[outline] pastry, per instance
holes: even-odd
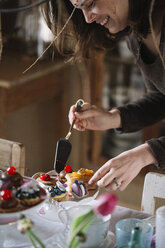
[[[12,195],[11,191],[7,189],[5,189],[0,191],[0,213],[4,213],[13,212],[17,211],[19,207],[19,201],[16,197]]]
[[[65,170],[63,170],[59,173],[57,177],[60,182],[65,183],[67,180],[65,176],[67,176],[65,175],[72,172],[72,167],[70,165],[66,165],[64,169]]]
[[[56,185],[56,183],[57,179],[55,177],[48,175],[50,174],[45,173],[43,174],[42,174],[35,180],[40,183],[41,183],[46,186],[52,185]]]
[[[84,182],[82,181],[74,180],[76,181],[72,184],[71,189],[71,190],[73,194],[73,196],[76,195],[77,197],[81,197],[80,198],[88,195],[88,191],[86,186]]]
[[[10,166],[7,170],[6,172],[2,173],[1,177],[1,181],[5,182],[6,180],[6,182],[9,181],[7,182],[11,181],[12,186],[16,187],[16,188],[22,185],[23,183],[23,178],[18,172],[17,173],[15,168],[14,166]]]
[[[89,190],[93,190],[97,188],[98,186],[95,184],[92,185],[88,184],[89,180],[91,179],[94,174],[94,171],[92,170],[87,169],[83,168],[80,169],[76,172],[79,174],[80,174],[83,181],[86,185],[88,189]]]
[[[60,181],[57,181],[56,185],[54,186],[52,186],[48,187],[48,197],[55,200],[59,202],[63,201],[67,199],[67,193],[66,189]]]
[[[75,181],[76,180],[81,181],[82,179],[82,175],[76,172],[72,172],[72,173],[65,174],[67,175],[65,176],[67,180],[66,182],[67,186],[67,190],[70,194],[71,193],[71,189],[72,185]]]
[[[11,190],[13,186],[13,184],[10,178],[8,177],[7,176],[4,172],[3,172],[0,178],[0,190],[8,189]]]
[[[41,201],[40,192],[40,190],[38,186],[35,181],[30,181],[24,184],[18,189],[16,193],[16,197],[20,200],[21,204],[28,206],[32,206],[36,204]]]

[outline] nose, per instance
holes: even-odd
[[[96,14],[89,11],[87,11],[83,10],[83,15],[84,13],[85,20],[87,23],[91,23],[95,21],[96,19]]]

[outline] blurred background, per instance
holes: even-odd
[[[45,50],[52,40],[52,36],[44,21],[39,6],[25,11],[4,14],[0,14],[1,21],[0,36],[2,51],[0,65],[0,138],[4,138],[25,144],[26,154],[26,175],[31,176],[35,173],[41,171],[46,172],[53,169],[53,167],[56,144],[59,138],[65,137],[69,128],[68,116],[69,108],[80,98],[106,109],[110,109],[141,97],[145,91],[143,80],[133,58],[128,49],[125,41],[121,41],[113,51],[108,51],[104,53],[94,53],[93,57],[87,61],[83,61],[75,63],[67,62],[54,48],[50,47],[38,61],[34,66],[24,73]],[[70,140],[72,144],[72,152],[68,162],[74,170],[83,167],[96,170],[106,161],[126,150],[134,147],[153,137],[157,137],[165,133],[163,123],[162,122],[141,131],[129,134],[118,134],[110,130],[103,132],[86,131],[82,133],[74,130],[71,136]],[[124,192],[117,192],[121,205],[133,207],[139,210],[141,202],[141,198],[144,176],[149,170],[154,170],[154,166],[150,166],[143,170],[140,174]],[[16,8],[23,4],[30,4],[34,2],[33,0],[2,0],[0,6],[7,8]]]

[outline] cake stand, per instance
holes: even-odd
[[[0,248],[4,247],[4,243],[6,239],[8,233],[9,227],[14,226],[14,225],[20,217],[22,215],[26,215],[32,212],[36,211],[36,209],[40,208],[44,202],[45,202],[47,198],[47,194],[44,188],[39,185],[38,186],[40,189],[40,193],[41,201],[37,204],[33,206],[30,206],[26,207],[20,204],[19,209],[18,207],[17,211],[8,213],[0,213]],[[27,177],[23,177],[24,184],[30,181],[35,181],[31,178]]]

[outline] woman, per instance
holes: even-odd
[[[136,101],[109,111],[106,111],[95,106],[85,103],[80,113],[75,113],[75,106],[72,106],[69,113],[69,121],[71,122],[76,116],[75,129],[82,131],[86,129],[99,130],[116,129],[117,132],[134,132],[165,118],[165,17],[165,0],[138,0],[63,0],[59,0],[64,4],[60,4],[53,0],[51,8],[48,8],[49,18],[49,24],[56,35],[59,25],[63,23],[60,21],[60,11],[65,15],[72,12],[73,8],[70,4],[72,4],[76,9],[72,17],[72,25],[68,28],[72,28],[72,32],[74,39],[74,49],[70,47],[66,51],[65,41],[64,37],[69,37],[69,33],[66,27],[65,31],[56,44],[59,50],[65,54],[70,54],[77,57],[82,56],[90,56],[91,49],[105,49],[113,47],[117,40],[124,36],[127,40],[128,46],[134,55],[142,74],[148,91],[142,98]],[[108,161],[98,170],[90,181],[90,183],[97,183],[99,186],[109,188],[113,190],[124,190],[131,181],[135,178],[142,168],[153,163],[160,169],[165,169],[165,136],[160,138],[148,140],[146,143],[123,153]],[[55,15],[49,15],[52,10]],[[51,19],[52,16],[56,19]],[[85,17],[85,24],[83,17]]]

